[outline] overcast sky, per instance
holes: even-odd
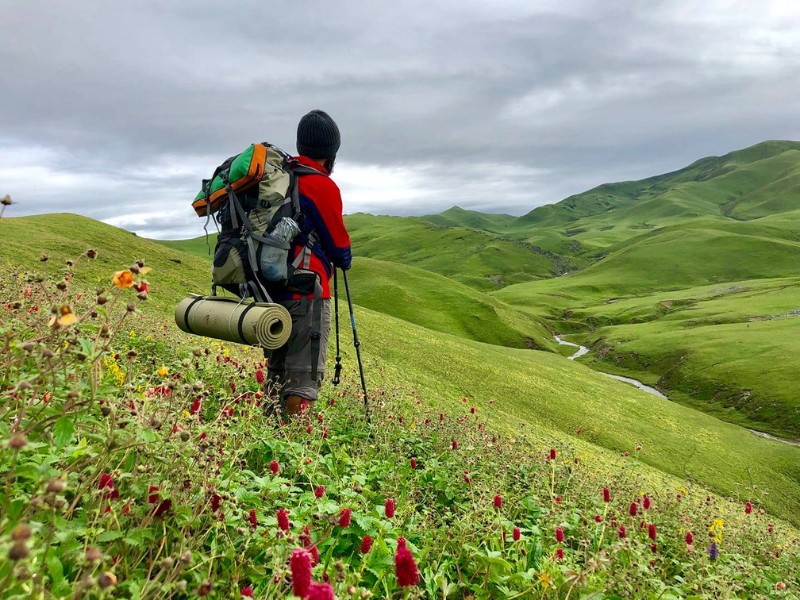
[[[408,215],[436,213],[453,206],[518,215],[607,181],[640,178],[680,168],[700,157],[723,153],[768,139],[800,139],[800,3],[795,0],[584,0],[268,1],[173,0],[157,2],[0,0],[0,196],[8,192],[17,203],[7,215],[68,211],[91,216],[150,237],[179,238],[201,235],[202,225],[189,206],[201,183],[222,160],[255,142],[269,141],[293,152],[297,120],[311,108],[324,108],[338,122],[343,138],[334,178],[343,190],[345,212]]]

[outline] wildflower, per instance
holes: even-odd
[[[192,402],[191,406],[190,407],[190,414],[196,414],[199,412],[201,405],[201,399],[197,396]]]
[[[657,548],[657,543],[653,543],[652,545],[651,543],[651,550],[654,554],[657,553],[658,547]]]
[[[629,510],[629,514],[634,517],[637,515],[638,511],[638,504],[635,502],[631,502]]]
[[[255,509],[251,509],[249,513],[249,519],[248,519],[251,526],[254,530],[256,529],[258,525],[256,511]]]
[[[502,507],[502,497],[499,495],[495,495],[494,500],[494,504],[495,508],[501,509]]]
[[[624,539],[628,536],[627,535],[626,529],[624,525],[620,525],[618,529],[618,534],[620,539]]]
[[[610,502],[610,491],[608,487],[604,487],[603,490],[603,498],[606,503]]]
[[[257,383],[262,384],[265,382],[265,376],[263,370],[259,369],[255,372]]]
[[[162,377],[166,377],[168,375],[169,371],[168,367],[164,366],[160,366],[157,371],[158,375]]]
[[[410,461],[410,465],[412,469],[416,469],[417,467],[417,462],[415,458],[411,458]]]
[[[693,542],[693,535],[691,531],[687,531],[685,538],[685,541],[687,545],[691,545]]]
[[[557,526],[556,531],[556,538],[557,542],[562,543],[564,540],[564,532],[562,528]]]
[[[133,286],[135,290],[139,293],[149,294],[149,286],[147,282],[143,282],[140,284],[134,284]]]
[[[598,523],[602,522],[602,520],[603,520],[601,515],[596,515],[595,517],[595,521]]]
[[[279,471],[279,463],[275,460],[273,460],[270,464],[270,469],[273,475],[277,475]]]
[[[49,327],[65,327],[76,322],[77,320],[69,305],[62,305],[52,317],[49,322]]]
[[[712,541],[707,550],[709,556],[712,561],[716,561],[719,556],[719,550],[716,541]]]
[[[564,553],[563,548],[558,547],[556,551],[556,556],[558,560],[563,560],[564,558]]]
[[[312,562],[312,567],[317,565],[318,563],[319,565],[319,553],[318,549],[316,545],[312,545],[308,550],[311,556]]]
[[[339,522],[339,526],[343,528],[349,527],[351,523],[351,508],[342,508],[340,512]]]
[[[512,538],[515,542],[520,540],[521,536],[521,531],[519,527],[514,527],[513,529]]]
[[[771,523],[769,523],[768,526],[768,530],[770,534],[774,533],[774,525]]]
[[[636,448],[637,451],[641,451],[642,450],[642,446],[641,445],[637,445]]]
[[[552,461],[556,459],[556,450],[553,448],[550,449],[549,459]]]
[[[562,497],[558,496],[555,499],[555,500],[557,504],[561,504],[562,502]]]
[[[453,450],[457,450],[458,446],[458,443],[456,439],[452,440],[452,448]]]
[[[213,512],[215,512],[219,509],[221,502],[222,498],[217,493],[213,494],[212,493],[210,507]]]
[[[648,536],[651,540],[655,540],[657,535],[656,529],[655,525],[651,523],[648,527]]]
[[[411,551],[407,548],[405,538],[399,536],[397,551],[395,557],[395,572],[398,583],[401,587],[407,587],[412,586],[419,582],[419,573]]]
[[[115,286],[121,289],[125,289],[131,287],[133,284],[133,276],[130,270],[125,270],[123,271],[119,271],[114,274],[112,281]]]
[[[305,596],[305,600],[335,600],[333,589],[329,583],[318,583],[314,582],[309,588],[307,595]]]
[[[745,506],[745,513],[747,514],[751,514],[752,512],[752,504],[749,502],[747,502]]]
[[[319,412],[321,413],[318,413],[318,423],[321,424],[322,424],[324,420],[323,413]]]
[[[157,486],[148,486],[148,504],[157,504],[153,511],[154,516],[161,516],[170,510],[172,503],[170,499],[160,500],[159,492],[160,488]]]
[[[308,425],[306,429],[307,434],[310,435],[312,433],[312,429],[311,425]]]
[[[651,507],[651,500],[648,496],[644,496],[643,503],[643,507],[648,511]]]
[[[290,559],[290,563],[291,577],[294,595],[303,598],[307,596],[312,583],[311,562],[311,555],[306,549],[298,548],[293,550]]]
[[[365,554],[369,552],[372,546],[372,539],[369,535],[365,535],[362,539],[360,547],[360,553]]]
[[[276,514],[278,525],[279,528],[284,531],[288,531],[290,527],[288,515],[289,511],[285,509],[279,509]]]
[[[395,514],[396,507],[394,499],[388,498],[385,503],[385,514],[387,518],[394,518]]]
[[[325,486],[320,485],[315,489],[314,494],[314,496],[319,499],[320,498],[324,496],[325,492]]]
[[[776,584],[776,588],[780,590],[782,590],[786,589],[787,585],[783,582],[777,582]]]
[[[244,597],[253,598],[253,592],[252,588],[248,587],[241,587],[240,592],[241,596]]]

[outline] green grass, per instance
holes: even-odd
[[[516,217],[505,214],[487,214],[469,210],[465,210],[457,206],[455,206],[437,215],[428,215],[421,217],[421,219],[441,227],[453,227],[474,229],[502,234],[516,221]]]
[[[415,389],[423,402],[447,411],[456,411],[462,396],[467,396],[492,426],[514,436],[526,430],[543,439],[570,439],[598,456],[607,469],[618,469],[632,461],[653,469],[652,477],[665,473],[702,482],[718,492],[735,496],[752,494],[753,486],[766,493],[762,502],[770,511],[796,522],[800,511],[800,449],[759,438],[742,429],[681,405],[660,400],[602,376],[582,365],[573,363],[556,354],[499,347],[427,329],[387,315],[358,307],[357,317],[370,384],[388,388]],[[0,222],[5,243],[1,254],[8,264],[38,266],[38,254],[44,249],[60,260],[78,250],[96,245],[106,263],[92,266],[98,277],[143,256],[155,269],[149,276],[153,290],[153,305],[170,323],[170,303],[187,291],[201,290],[208,284],[207,262],[198,258],[197,262],[171,249],[87,219],[57,215]],[[31,221],[43,230],[64,230],[45,239],[29,235]],[[645,447],[635,460],[618,456],[639,444]],[[345,352],[352,368],[352,347]],[[574,435],[577,428],[584,430],[579,439]],[[183,262],[166,264],[177,257]],[[166,300],[155,300],[160,293]]]
[[[363,306],[439,332],[450,333],[472,340],[509,347],[551,350],[555,348],[550,332],[532,317],[489,296],[451,279],[420,269],[400,264],[356,257],[353,268],[349,275],[354,301]]]

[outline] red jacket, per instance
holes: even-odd
[[[303,249],[308,240],[308,235],[313,229],[318,241],[313,245],[310,265],[310,269],[319,275],[323,291],[323,298],[331,298],[330,279],[333,273],[332,265],[344,269],[350,269],[352,259],[350,238],[343,221],[343,208],[340,190],[329,176],[313,175],[303,175],[298,178],[300,207],[302,215],[299,225],[301,231],[290,250],[290,262],[294,260]],[[327,169],[315,161],[304,156],[299,156],[297,161],[328,175]],[[277,292],[272,294],[275,300],[300,299],[299,294]]]

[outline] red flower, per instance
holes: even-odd
[[[621,539],[625,539],[627,535],[626,529],[624,525],[620,525],[618,529],[619,538]]]
[[[148,503],[153,504],[159,501],[159,494],[155,493],[159,491],[159,486],[148,486]]]
[[[342,508],[340,512],[339,522],[339,526],[343,528],[349,527],[351,523],[351,508]]]
[[[240,591],[241,596],[244,597],[253,598],[253,592],[252,588],[248,587],[242,587]]]
[[[369,535],[365,535],[362,539],[360,547],[360,551],[363,555],[370,551],[372,544],[372,539]]]
[[[110,474],[102,474],[99,480],[98,487],[101,490],[106,489],[110,490],[103,495],[104,499],[110,500],[119,499],[119,490],[115,489],[113,479]]]
[[[385,503],[385,514],[387,518],[394,518],[395,514],[396,507],[394,499],[388,498]]]
[[[147,283],[145,282],[140,283],[142,284],[136,285],[138,284],[133,284],[134,289],[139,293],[149,293],[149,287]]]
[[[643,507],[648,511],[651,507],[651,500],[649,496],[645,496],[643,502]]]
[[[258,525],[256,511],[255,509],[251,509],[249,513],[249,521],[251,526],[254,530],[256,529]]]
[[[556,450],[553,448],[550,449],[549,459],[551,460],[555,460],[556,458]]]
[[[752,504],[749,502],[747,502],[745,506],[745,513],[747,514],[751,514],[752,512]]]
[[[259,369],[255,372],[257,383],[262,384],[266,383],[265,382],[265,376],[263,370]]]
[[[311,564],[311,555],[306,549],[298,548],[293,550],[290,560],[291,577],[294,595],[302,598],[306,597],[310,589],[312,581]]]
[[[608,503],[609,501],[610,503],[610,491],[608,487],[604,487],[603,490],[603,494],[604,502]]]
[[[213,494],[212,493],[210,506],[212,511],[215,512],[219,509],[221,502],[222,498],[217,493]]]
[[[512,537],[513,541],[519,541],[521,537],[521,532],[519,527],[514,527],[513,530]]]
[[[495,495],[494,500],[494,504],[495,508],[501,509],[502,507],[502,497],[499,495]]]
[[[333,589],[329,583],[312,583],[304,600],[335,600]]]
[[[636,516],[638,513],[638,505],[636,502],[632,502],[630,506],[629,513],[632,516]]]
[[[658,547],[656,543],[653,543],[651,546],[651,550],[653,553],[657,553]]]
[[[563,499],[559,496],[558,495],[555,499],[555,500],[557,504],[561,504],[562,500]]]
[[[171,499],[167,499],[160,501],[160,495],[158,494],[159,488],[158,486],[149,486],[148,491],[148,503],[153,504],[158,503],[158,506],[154,508],[153,514],[158,517],[162,516],[171,509],[172,503]]]
[[[199,412],[201,404],[201,399],[198,397],[193,399],[193,401],[190,408],[190,414],[196,414]]]
[[[600,515],[596,515],[595,517],[595,521],[598,523],[602,522],[602,516]]]
[[[324,419],[322,412],[318,413],[318,423],[321,424],[323,423]]]
[[[319,553],[318,549],[316,545],[313,545],[308,549],[312,559],[312,567],[317,565],[319,562]]]
[[[316,498],[320,498],[324,496],[325,492],[325,486],[320,485],[315,489],[314,494]]]
[[[307,434],[310,435],[312,433],[312,429],[311,425],[308,425],[306,429]]]
[[[277,475],[279,471],[279,464],[277,461],[273,460],[270,464],[270,469],[273,475]]]
[[[401,587],[409,587],[414,585],[419,582],[419,573],[411,551],[407,548],[405,539],[401,536],[398,540],[398,545],[395,557],[395,572],[398,583]]]
[[[440,412],[439,417],[440,422],[442,422],[444,418],[444,416],[442,412],[441,414]]]
[[[657,534],[655,525],[651,523],[648,527],[648,536],[651,540],[655,540]]]
[[[564,532],[562,528],[557,526],[556,531],[556,541],[560,543],[564,541]]]
[[[691,545],[693,542],[693,535],[691,531],[687,531],[685,538],[685,540],[686,544]]]
[[[470,414],[475,414],[476,410],[475,407],[472,407],[470,411],[472,413]]]
[[[417,467],[417,462],[415,458],[411,458],[410,460],[410,464],[412,469],[416,469]]]
[[[455,450],[458,448],[458,444],[457,440],[452,440],[452,449]]]
[[[279,509],[276,514],[279,528],[284,531],[288,531],[290,526],[288,517],[289,511],[285,509]]]
[[[564,553],[563,549],[559,547],[556,552],[557,559],[559,560],[563,560],[564,558]]]

